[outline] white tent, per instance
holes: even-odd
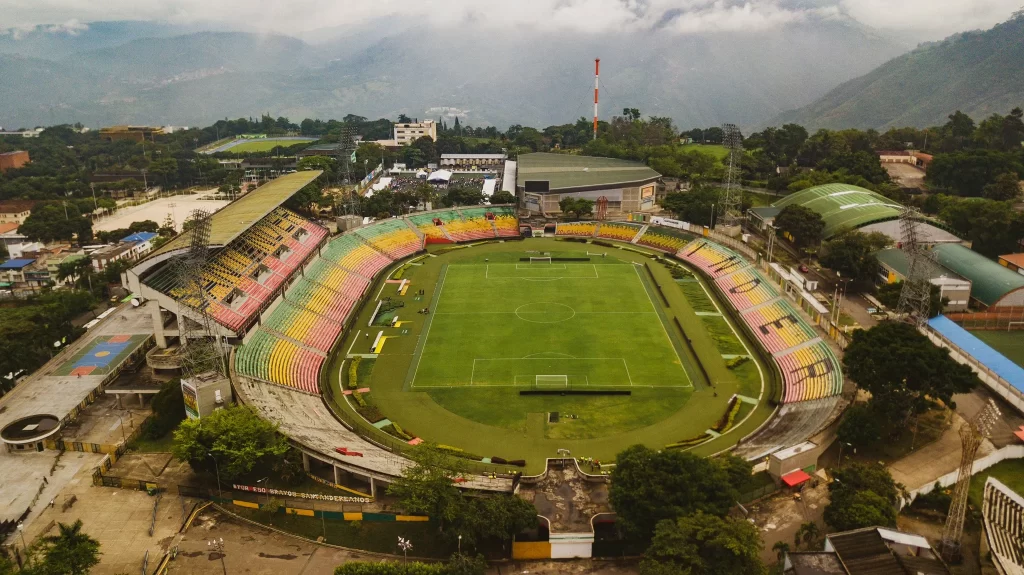
[[[383,190],[391,185],[393,178],[389,177],[383,177],[376,183],[372,187],[372,191],[379,191]]]
[[[433,182],[447,182],[451,179],[453,172],[446,170],[437,170],[428,176],[428,181]]]
[[[488,198],[492,196],[496,190],[497,183],[497,179],[486,179],[483,184],[482,193]]]
[[[415,177],[419,179],[426,178],[428,173],[422,170],[420,170],[416,172]]]

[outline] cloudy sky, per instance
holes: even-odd
[[[0,0],[0,29],[27,29],[39,25],[51,25],[54,32],[72,32],[90,21],[119,20],[146,20],[185,24],[198,22],[218,26],[295,34],[326,27],[351,26],[377,18],[399,16],[421,18],[444,24],[467,23],[477,26],[523,26],[545,30],[582,30],[598,32],[631,28],[644,29],[658,28],[684,34],[717,30],[763,30],[806,19],[846,17],[881,30],[904,35],[908,41],[938,39],[959,31],[991,27],[1022,7],[1022,0],[342,0]]]

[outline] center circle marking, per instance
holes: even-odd
[[[525,304],[516,308],[515,313],[518,318],[524,321],[535,323],[557,323],[567,321],[575,317],[576,313],[574,309],[568,305],[551,302],[537,302],[535,303]]]

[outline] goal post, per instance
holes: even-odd
[[[568,375],[535,375],[535,387],[539,389],[568,389]]]
[[[551,264],[552,261],[550,256],[541,257],[537,257],[531,256],[529,261],[531,264],[538,263],[544,263]]]

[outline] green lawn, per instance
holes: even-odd
[[[1024,459],[1014,459],[1001,462],[984,471],[976,473],[972,478],[969,493],[969,499],[976,509],[981,509],[984,485],[989,476],[993,476],[1008,487],[1020,495],[1024,495]]]
[[[1018,365],[1024,367],[1024,335],[1020,331],[986,330],[971,331],[970,333],[990,346]]]
[[[725,146],[712,144],[703,145],[701,144],[688,144],[681,147],[685,151],[699,151],[713,156],[719,159],[722,159],[728,156],[728,150]]]
[[[527,460],[527,473],[541,472],[544,458],[556,456],[559,448],[607,461],[628,445],[642,443],[657,448],[703,433],[721,417],[733,392],[763,400],[726,434],[693,449],[707,455],[729,447],[764,421],[772,412],[766,402],[773,382],[761,378],[770,372],[754,361],[730,370],[722,353],[747,354],[740,339],[723,317],[697,316],[694,308],[713,312],[716,308],[699,283],[676,284],[667,267],[634,250],[600,248],[609,255],[586,261],[530,264],[519,260],[545,251],[555,257],[586,258],[592,246],[539,238],[518,242],[495,242],[449,251],[431,245],[432,255],[403,271],[411,286],[404,297],[397,293],[397,285],[377,282],[370,292],[405,304],[396,311],[401,327],[367,326],[376,302],[366,304],[339,350],[346,351],[353,338],[374,337],[380,330],[389,338],[368,375],[360,368],[360,385],[372,389],[362,397],[411,435],[484,457]],[[520,391],[536,387],[536,375],[559,376],[540,383],[551,389],[593,390],[602,389],[629,390],[632,395],[520,395]],[[337,390],[342,352],[329,369],[331,386]],[[351,404],[343,400],[338,405],[351,416],[355,415]],[[674,319],[683,325],[690,342],[685,343]],[[707,377],[717,385],[717,397],[710,388]],[[383,441],[396,441],[381,431]],[[430,315],[415,313],[429,307]]]
[[[244,153],[265,152],[270,151],[278,147],[287,148],[293,146],[311,144],[310,140],[300,139],[302,140],[257,140],[247,141],[233,146],[225,151],[235,153]]]

